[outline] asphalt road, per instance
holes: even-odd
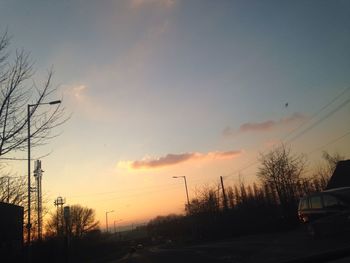
[[[286,233],[282,233],[248,236],[235,238],[228,240],[215,242],[211,242],[188,246],[168,248],[161,246],[157,246],[145,247],[127,255],[121,259],[109,262],[110,263],[156,263],[165,262],[170,263],[174,262],[179,263],[193,263],[198,262],[205,263],[209,262],[228,263],[250,263],[299,262],[312,262],[304,259],[327,252],[350,247],[350,240],[345,237],[338,237],[326,238],[319,240],[314,240],[310,238],[301,230]],[[321,261],[324,262],[339,262],[337,261]]]
[[[120,260],[114,262],[117,263],[159,263],[163,262],[172,263],[179,263],[192,262],[194,263],[199,262],[203,263],[216,262],[221,262],[206,253],[199,250],[189,249],[161,249],[154,247],[155,248],[150,248],[139,251],[129,254]],[[226,262],[228,261],[221,261]]]

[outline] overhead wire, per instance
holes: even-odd
[[[333,139],[320,147],[317,148],[307,153],[307,154],[311,154],[320,150],[321,150],[326,147],[334,143],[339,141],[344,138],[350,135],[350,131],[347,132],[338,137]]]
[[[289,143],[294,141],[327,119],[344,107],[350,102],[350,98],[348,98],[335,108],[322,117],[314,123],[305,129],[295,135],[295,136],[285,142]],[[307,123],[312,119],[319,115],[320,113],[321,112],[327,108],[344,95],[344,94],[350,90],[350,86],[346,88],[336,96],[329,102],[313,114],[308,120],[304,122],[291,132],[286,135],[281,141],[282,141],[289,136],[299,129]],[[245,170],[259,163],[259,161],[258,160],[254,160],[246,165],[238,169],[237,169],[229,175],[225,177],[232,176]],[[333,142],[333,143],[340,139],[338,138]],[[347,136],[343,135],[342,138]],[[326,147],[327,146],[323,146],[322,148]],[[264,155],[264,153],[261,154]]]
[[[107,198],[95,200],[91,201],[94,202],[102,202],[109,201],[126,199],[130,200],[131,199],[138,198],[138,197],[152,194],[162,192],[167,191],[178,188],[182,188],[184,186],[178,185],[170,187],[165,187],[162,189],[150,191],[137,193],[126,195],[111,198]]]
[[[350,86],[349,86],[342,91],[330,101],[325,105],[322,107],[317,111],[310,116],[310,117],[305,120],[299,125],[287,134],[282,138],[282,141],[286,140],[288,137],[307,123],[309,122],[316,117],[323,111],[327,108],[337,100],[341,97],[347,92],[350,91]]]
[[[310,126],[305,129],[299,133],[295,136],[288,140],[286,141],[288,142],[292,142],[296,140],[298,138],[324,121],[334,114],[345,106],[350,102],[350,98],[343,102],[334,109],[321,118]]]
[[[139,188],[127,189],[112,191],[101,192],[69,196],[66,198],[73,198],[73,199],[86,196],[96,196],[114,194],[118,194],[133,191],[138,191],[148,189],[155,189],[144,192],[142,192],[131,194],[105,199],[94,200],[94,202],[98,202],[114,200],[127,199],[143,196],[147,194],[151,194],[159,192],[167,191],[171,189],[183,187],[180,183],[173,183],[169,184],[157,185],[147,187]],[[306,128],[285,142],[290,142],[294,141],[330,117],[349,103],[350,99],[347,99],[335,108]],[[331,105],[346,93],[350,90],[350,87],[345,89],[335,97],[332,100],[322,107],[309,118],[294,129],[285,136],[281,139],[284,140],[308,123]],[[258,163],[255,159],[254,161],[250,162],[244,166],[236,170],[228,175],[222,176],[225,178],[232,176],[235,174],[240,173]],[[336,142],[350,134],[350,131],[330,141],[326,144],[313,150],[309,154],[313,152],[323,148],[331,144]],[[193,181],[199,181],[194,179]]]
[[[89,196],[95,196],[113,194],[118,194],[128,192],[137,191],[141,191],[141,192],[133,194],[125,195],[128,196],[132,196],[137,195],[137,196],[145,194],[149,194],[155,192],[163,191],[169,189],[178,188],[183,187],[183,183],[179,181],[178,183],[170,183],[159,185],[155,185],[146,187],[138,188],[132,188],[119,190],[102,192],[89,193],[77,195],[70,196],[66,196],[66,199],[70,198],[73,199]],[[119,199],[123,199],[124,197],[123,195],[122,197],[118,197],[109,199],[104,199],[100,201],[102,201],[106,200],[106,201],[110,200]],[[189,181],[191,182],[196,182],[202,179],[200,178],[196,178],[198,179],[193,179]],[[145,192],[141,190],[148,190],[146,189],[151,189],[147,191]]]

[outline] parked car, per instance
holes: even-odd
[[[308,195],[300,199],[298,210],[298,215],[301,222],[305,224],[310,235],[314,237],[327,234],[331,234],[348,230],[350,230],[350,187],[343,187],[341,188],[336,188]]]

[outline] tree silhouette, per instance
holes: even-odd
[[[0,38],[0,159],[13,158],[4,156],[7,154],[16,151],[25,150],[27,146],[26,144],[28,137],[27,129],[28,125],[27,114],[27,105],[31,104],[29,115],[31,122],[31,135],[30,133],[32,147],[44,144],[49,139],[55,136],[51,134],[52,129],[66,121],[62,107],[58,104],[53,107],[37,107],[41,103],[48,103],[56,89],[51,86],[53,72],[49,71],[47,77],[39,87],[33,79],[34,75],[34,68],[28,52],[21,50],[17,51],[10,56],[8,49],[10,43],[10,39],[6,31]]]
[[[302,155],[292,155],[290,148],[282,144],[277,148],[271,151],[265,155],[261,155],[260,158],[261,165],[258,172],[257,176],[259,177],[263,184],[266,184],[272,188],[271,190],[276,192],[278,196],[279,201],[281,205],[286,207],[291,204],[296,202],[296,190],[298,183],[301,179],[305,168],[305,157]]]
[[[98,229],[99,222],[95,218],[95,212],[93,209],[77,204],[70,206],[70,217],[67,221],[64,217],[63,213],[53,213],[47,223],[47,235],[59,235],[61,226],[57,222],[64,222],[65,227],[70,235],[74,237],[79,238],[90,231]]]

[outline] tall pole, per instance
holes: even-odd
[[[108,213],[106,210],[106,232],[108,233],[109,232],[108,229]]]
[[[111,213],[115,211],[113,210],[109,211],[106,211],[106,228],[107,234],[109,232],[108,225],[108,213]]]
[[[223,177],[221,175],[220,177],[221,185],[223,194],[224,208],[226,211],[228,208],[227,199],[226,195],[223,181]]]
[[[8,175],[7,180],[7,203],[10,203],[10,178]]]
[[[59,104],[62,102],[59,100],[55,100],[57,101],[53,101],[46,103],[28,104],[27,107],[27,119],[28,131],[27,135],[28,151],[28,215],[27,222],[28,220],[27,227],[27,243],[28,247],[30,245],[31,237],[31,151],[30,153],[31,148],[31,144],[30,139],[31,135],[30,128],[30,118],[31,116],[30,111],[30,107],[34,106],[35,107],[39,106],[40,105],[50,105]]]
[[[187,183],[186,176],[183,176],[185,184],[186,191],[187,201],[188,207],[190,205],[188,192]]]
[[[65,203],[65,199],[59,196],[54,202],[54,204],[57,208],[57,234],[58,236],[62,236],[63,234],[63,224],[64,224],[62,216],[63,216],[63,206]]]
[[[189,199],[188,191],[187,184],[186,176],[173,176],[173,178],[183,178],[185,183],[185,188],[186,192],[187,202],[188,208],[190,204]]]
[[[42,188],[41,184],[42,176],[41,161],[36,159],[34,171],[34,176],[36,180],[37,184],[36,191],[37,189],[37,215],[38,221],[37,219],[38,235],[38,239],[41,240],[42,240]]]
[[[31,163],[30,140],[30,106],[32,105],[27,105],[27,114],[28,134],[28,140],[27,138],[28,146],[28,190],[28,205],[27,232],[27,243],[29,246],[31,239],[31,165],[30,167]]]

